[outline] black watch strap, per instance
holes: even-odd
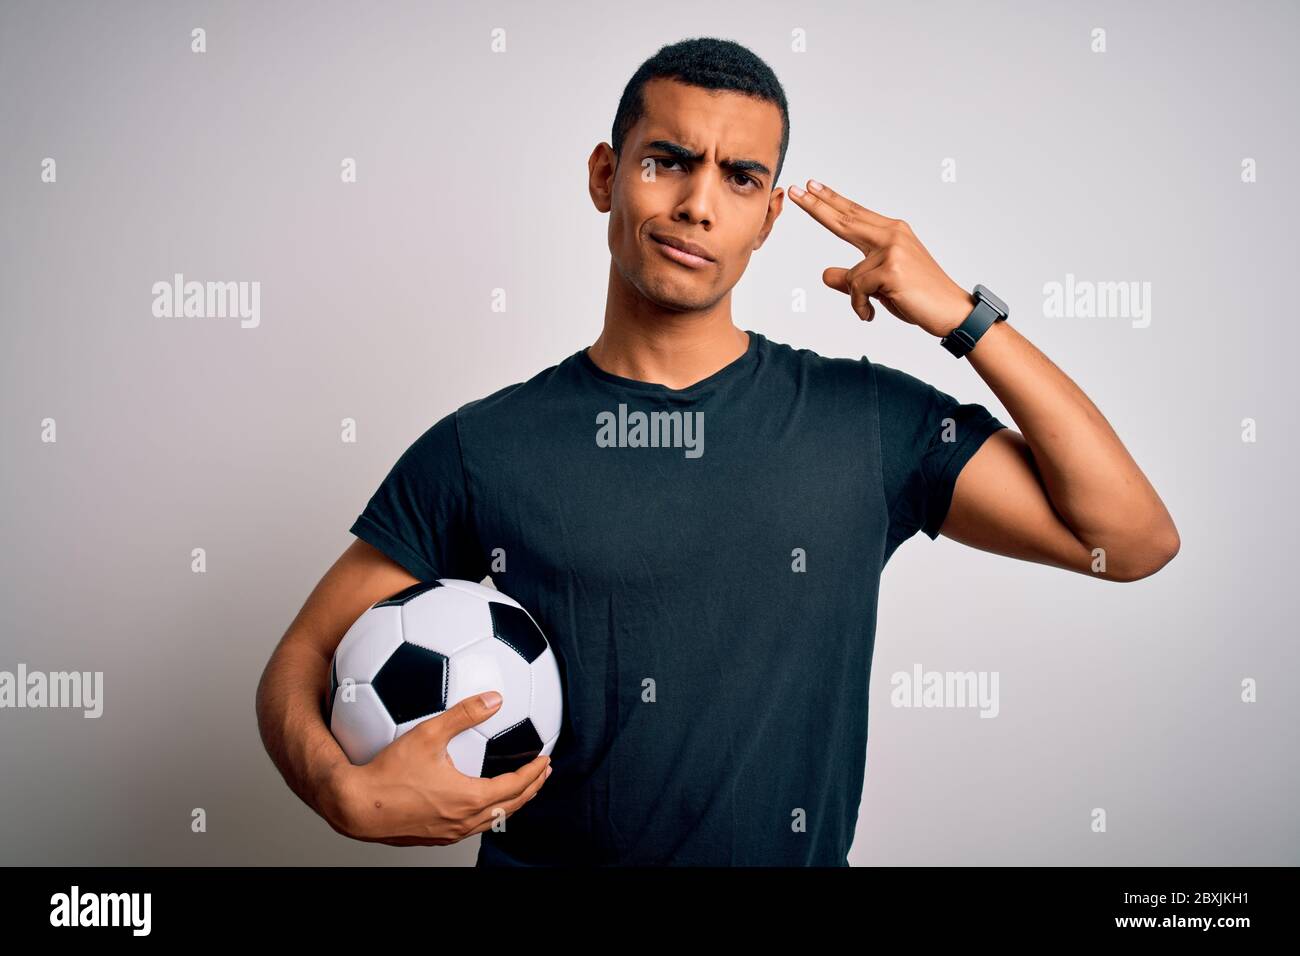
[[[957,358],[963,357],[971,351],[982,336],[995,322],[1005,320],[1009,314],[1007,306],[989,290],[981,284],[977,284],[974,288],[972,295],[975,304],[973,310],[961,324],[941,340],[942,346]]]

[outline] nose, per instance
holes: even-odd
[[[711,175],[712,167],[702,164],[685,181],[682,194],[673,215],[674,220],[697,224],[710,229],[714,216],[713,210],[716,200],[714,177]]]

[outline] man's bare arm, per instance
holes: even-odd
[[[449,740],[491,718],[503,703],[500,696],[491,704],[480,693],[460,700],[401,735],[364,766],[352,765],[326,725],[322,711],[329,663],[346,630],[370,606],[419,580],[373,547],[358,539],[348,547],[317,585],[277,646],[259,684],[256,703],[259,726],[266,749],[291,789],[341,834],[360,840],[399,846],[443,846],[483,831],[516,812],[537,793],[550,773],[550,756],[540,755],[517,770],[486,779],[461,774],[446,751]]]
[[[352,542],[315,587],[278,644],[257,687],[257,714],[260,733],[269,755],[293,792],[342,833],[348,821],[338,778],[351,763],[327,727],[321,709],[328,683],[328,668],[334,652],[349,626],[372,604],[418,581],[414,576],[373,547],[359,539]]]
[[[964,467],[955,486],[950,509],[941,530],[944,535],[979,549],[1056,566],[1112,581],[1134,581],[1155,573],[1176,555],[1180,546],[1179,534],[1160,497],[1089,396],[1008,322],[999,322],[990,327],[966,358],[1004,404],[1022,432],[1003,429],[990,436]],[[1105,573],[1094,571],[1094,548],[1104,551]]]
[[[1094,548],[1105,550],[1106,579],[1130,582],[1155,573],[1177,554],[1181,540],[1167,509],[1103,416],[1079,387],[1005,320],[990,326],[966,358],[1001,401],[1023,434],[1004,429],[989,437],[960,471],[941,533],[979,549],[1091,574]],[[792,185],[788,194],[814,219],[865,255],[853,268],[832,267],[823,271],[823,283],[848,295],[854,310],[864,322],[874,320],[876,299],[892,314],[940,339],[954,331],[972,311],[973,298],[944,272],[905,221],[884,216],[811,179],[807,191]],[[775,190],[771,202],[780,210],[780,190]]]

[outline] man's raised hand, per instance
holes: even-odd
[[[787,191],[794,201],[818,222],[862,252],[865,258],[850,268],[830,267],[823,272],[823,283],[850,296],[852,307],[862,320],[871,321],[876,313],[870,298],[878,299],[893,315],[942,338],[963,322],[975,305],[971,297],[946,274],[921,243],[906,222],[880,215],[810,178],[807,190],[791,185]]]

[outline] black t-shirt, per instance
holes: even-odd
[[[606,373],[582,350],[529,379],[462,406],[430,427],[401,456],[350,530],[422,579],[486,577],[529,610],[556,650],[564,691],[564,717],[552,756],[554,771],[534,799],[508,818],[504,832],[483,831],[477,865],[619,864],[734,865],[846,865],[865,778],[869,681],[881,570],[897,546],[919,530],[937,538],[959,471],[991,433],[1005,426],[980,404],[965,404],[902,371],[863,359],[829,358],[751,333],[745,354],[686,390]]]

